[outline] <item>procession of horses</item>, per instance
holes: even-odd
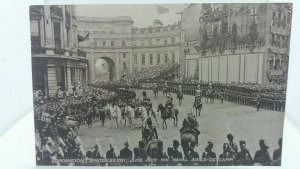
[[[164,159],[168,158],[172,156],[163,152],[163,140],[159,139],[156,128],[160,127],[164,130],[168,130],[167,123],[171,119],[174,127],[178,127],[179,113],[186,114],[181,127],[179,131],[180,135],[179,141],[173,140],[182,146],[183,153],[177,164],[190,165],[194,158],[199,158],[194,151],[195,146],[199,145],[198,138],[200,134],[197,118],[200,117],[203,106],[203,101],[208,104],[214,104],[215,90],[210,83],[206,91],[198,84],[194,94],[194,102],[183,106],[190,107],[186,112],[179,112],[178,108],[173,105],[174,101],[170,89],[166,82],[162,87],[155,83],[151,87],[153,93],[153,99],[157,99],[161,90],[165,99],[165,103],[159,103],[157,107],[153,107],[151,100],[148,96],[152,93],[144,90],[142,94],[142,99],[137,97],[136,90],[131,86],[120,83],[104,82],[96,82],[89,85],[89,87],[84,89],[78,89],[77,92],[65,94],[61,97],[44,100],[41,91],[35,92],[35,120],[36,132],[40,139],[40,145],[36,145],[37,151],[37,162],[46,165],[68,165],[72,163],[65,163],[58,160],[59,159],[101,158],[98,156],[90,156],[86,153],[78,133],[82,126],[90,128],[96,127],[95,123],[99,122],[101,127],[109,127],[109,129],[129,128],[128,132],[139,130],[141,131],[142,139],[139,143],[139,147],[135,148],[131,159],[142,159],[142,163],[127,162],[119,163],[119,165],[171,165],[169,160],[162,163],[156,163]],[[179,84],[173,91],[178,101],[178,106],[182,106],[182,101],[184,98],[184,88]],[[232,158],[227,162],[231,165],[246,165],[242,162],[238,162],[237,156],[238,152],[230,151]],[[114,165],[107,161],[101,161],[96,165]],[[111,158],[116,159],[120,158],[115,153]],[[196,165],[201,165],[203,162],[195,160]],[[244,155],[240,160],[250,160]],[[177,151],[178,145],[169,151]],[[202,164],[205,165],[217,165],[217,163]],[[113,152],[114,143],[110,144],[112,151]],[[81,162],[74,165],[85,165]],[[217,158],[213,157],[207,156],[207,158]],[[100,157],[104,159],[104,154]],[[152,163],[155,158],[156,162]],[[176,164],[173,160],[172,164]],[[212,144],[209,144],[210,149]],[[206,159],[206,156],[201,157]],[[150,158],[150,161],[145,161]],[[252,160],[253,164],[256,161]],[[104,124],[109,123],[109,125]]]

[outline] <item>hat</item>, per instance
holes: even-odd
[[[245,144],[246,144],[246,142],[241,140],[239,143],[240,145]]]
[[[270,148],[265,144],[265,140],[261,139],[260,138],[259,143],[260,147],[263,148],[268,148],[266,149]]]
[[[228,140],[232,140],[233,139],[233,135],[229,133],[228,135],[227,133],[227,136]]]
[[[213,147],[213,143],[209,141],[208,142],[207,148],[212,149]]]

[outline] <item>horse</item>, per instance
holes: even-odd
[[[150,141],[145,145],[144,151],[145,149],[146,154],[151,158],[157,158],[156,156],[156,152],[158,149],[162,149],[163,147],[162,148],[163,142],[160,140],[155,139]]]
[[[131,126],[133,125],[133,120],[135,117],[135,111],[131,106],[127,105],[125,105],[122,109],[123,113],[124,111],[124,116],[125,122],[124,126],[126,126],[126,122],[127,120],[125,119],[128,119],[130,127]]]
[[[166,96],[167,96],[169,92],[168,91],[167,87],[164,87],[163,90],[163,95]]]
[[[178,109],[176,109],[174,108],[170,116],[169,114],[168,116],[166,108],[160,103],[158,106],[157,112],[161,111],[159,112],[161,112],[161,117],[163,121],[162,123],[162,127],[163,129],[166,128],[167,130],[167,125],[166,120],[172,118],[173,120],[174,127],[178,126],[177,125],[178,120],[178,116],[179,112]]]
[[[214,101],[215,94],[215,90],[211,89],[209,89],[206,94],[206,103],[208,103],[208,99],[210,99],[210,103],[211,105]]]
[[[154,98],[157,98],[158,96],[158,91],[159,93],[158,87],[154,87],[153,90]]]
[[[181,91],[177,92],[177,96],[179,103],[180,107],[182,102],[183,97],[183,93],[184,92]]]
[[[181,141],[181,145],[183,150],[184,155],[186,156],[189,150],[190,149],[192,148],[192,144],[195,145],[196,143],[196,138],[194,134],[192,134],[192,132],[187,131],[183,133],[182,133],[180,137]]]
[[[112,129],[113,121],[115,121],[117,126],[116,127],[117,129],[120,123],[120,126],[122,126],[122,120],[121,122],[122,116],[122,112],[120,108],[118,107],[120,106],[115,105],[113,106],[111,106],[109,110],[111,119],[111,125],[110,129],[111,127]]]
[[[136,107],[134,113],[135,111],[135,119],[140,118],[141,118],[142,124],[142,126],[145,126],[147,117],[148,117],[147,113],[147,109],[143,106],[139,105],[141,106]]]
[[[195,114],[196,118],[198,115],[199,117],[202,109],[202,103],[201,98],[197,98],[197,100],[196,98],[193,104],[193,108],[194,107],[196,111]]]

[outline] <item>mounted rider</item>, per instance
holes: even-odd
[[[142,92],[143,98],[143,103],[146,99],[147,101],[147,95],[146,91],[144,91]]]
[[[196,144],[198,144],[198,136],[200,135],[200,131],[196,128],[200,126],[199,125],[195,117],[191,112],[190,114],[189,112],[188,117],[186,117],[183,121],[182,128],[180,129],[180,133],[182,134],[188,131],[191,131],[194,136],[195,136],[196,140]]]
[[[171,93],[169,93],[167,97],[167,101],[166,101],[165,105],[167,112],[167,116],[171,116],[173,111],[174,111],[174,106],[172,102],[173,102],[173,99]]]
[[[202,94],[200,85],[198,85],[198,89],[196,90],[194,104],[197,103],[198,105],[199,101],[200,101],[201,104]]]
[[[149,112],[151,112],[152,108],[152,104],[150,99],[149,98],[145,98],[145,100],[143,102],[143,106],[146,108],[147,112],[147,116],[150,116]]]

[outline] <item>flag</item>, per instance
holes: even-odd
[[[81,42],[86,40],[89,39],[89,35],[90,33],[87,34],[87,35],[83,37],[84,36],[78,35],[78,42]]]
[[[159,6],[158,7],[158,13],[161,14],[168,13],[169,11],[169,9],[165,7]]]

